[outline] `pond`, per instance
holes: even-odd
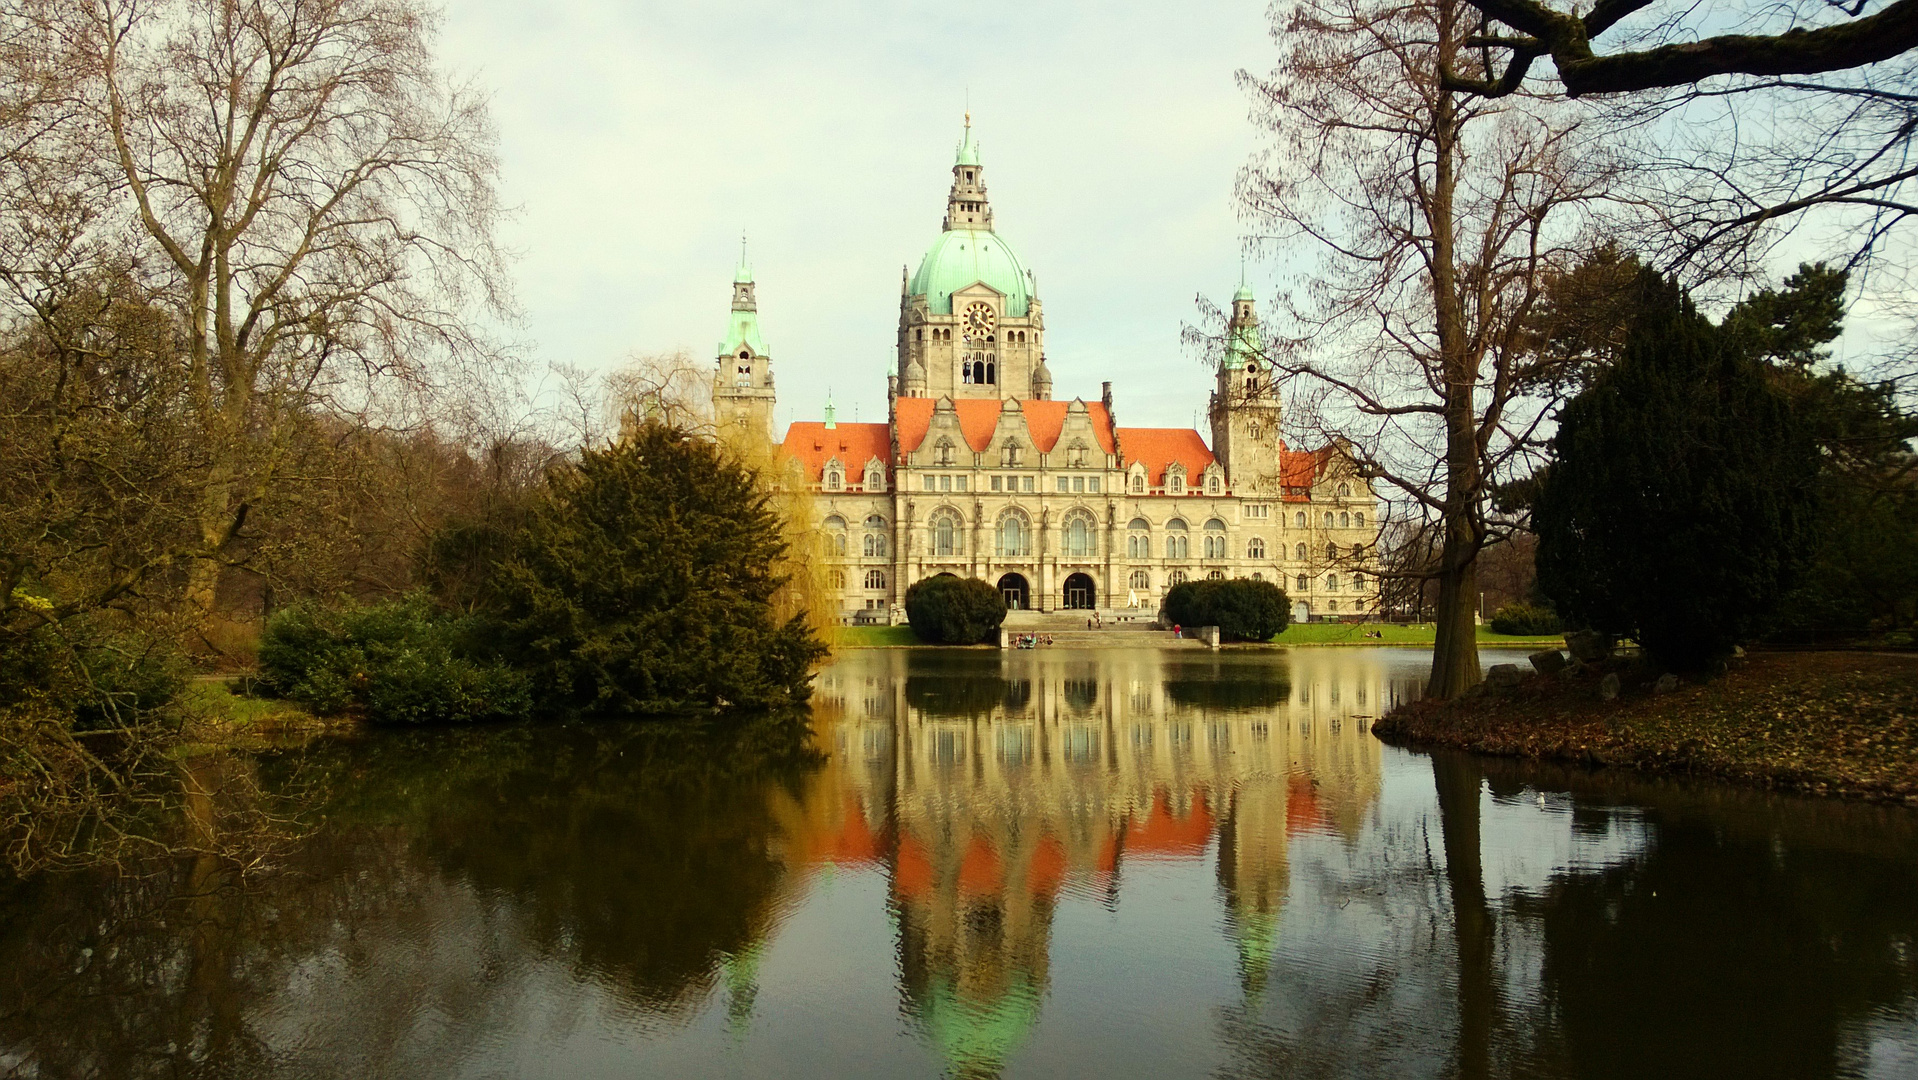
[[[851,652],[823,671],[810,718],[705,727],[626,723],[368,734],[225,764],[319,800],[313,832],[245,876],[205,859],[147,875],[66,874],[0,887],[0,1076],[410,1077],[1787,1077],[1918,1076],[1918,815],[1908,810],[1484,759],[1406,753],[1375,741],[1368,720],[1419,688],[1430,653],[1394,649],[886,652]]]

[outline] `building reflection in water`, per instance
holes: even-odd
[[[1204,858],[1214,845],[1226,924],[1238,948],[1241,982],[1249,995],[1263,988],[1288,888],[1287,839],[1302,832],[1326,832],[1353,843],[1380,790],[1380,747],[1364,730],[1382,701],[1406,690],[1391,686],[1381,665],[1364,660],[1311,666],[1309,675],[1262,654],[1156,652],[885,652],[858,653],[823,672],[815,701],[822,744],[833,756],[813,799],[829,809],[803,812],[811,827],[792,831],[803,861],[879,861],[889,879],[905,1008],[956,1075],[993,1075],[1035,1027],[1046,986],[1054,908],[1066,896],[1116,904],[1127,861]]]

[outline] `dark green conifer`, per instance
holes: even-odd
[[[737,707],[770,708],[803,702],[810,694],[810,668],[826,653],[801,616],[778,619],[772,600],[783,582],[780,523],[751,472],[732,460],[714,443],[661,423],[647,422],[613,447],[582,452],[578,462],[552,475],[544,499],[534,509],[514,552],[497,570],[497,601],[503,651],[533,676],[542,700],[589,712],[657,713]]]
[[[1635,638],[1662,664],[1680,670],[1700,669],[1725,654],[1765,618],[1791,582],[1809,543],[1819,458],[1788,403],[1770,384],[1762,364],[1697,312],[1679,287],[1650,272],[1641,276],[1639,311],[1619,360],[1566,405],[1555,440],[1556,459],[1543,480],[1534,510],[1540,587],[1570,622]]]

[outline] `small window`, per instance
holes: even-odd
[[[1327,575],[1325,582],[1325,587],[1327,591],[1337,591],[1339,587],[1338,577],[1335,575]]]
[[[1027,476],[1023,478],[1022,490],[1027,493],[1031,493],[1035,491],[1035,478],[1031,476]]]
[[[942,476],[940,479],[940,489],[948,492],[952,490],[952,476]]]
[[[828,583],[830,589],[837,590],[844,590],[846,581],[844,572],[836,569],[828,572]]]
[[[1249,539],[1247,543],[1247,559],[1264,559],[1266,552],[1265,541],[1261,538],[1255,537]]]
[[[843,476],[837,468],[830,468],[825,472],[824,483],[825,490],[834,491],[842,490],[843,482]]]
[[[1222,493],[1222,480],[1215,474],[1207,478],[1207,490],[1210,495],[1218,495]]]
[[[1342,498],[1350,496],[1351,490],[1349,484],[1342,483],[1338,485],[1336,492],[1337,496]]]
[[[1353,515],[1353,521],[1354,527],[1364,527],[1365,523],[1365,516],[1363,512],[1355,512]]]
[[[962,493],[968,491],[968,477],[962,475],[955,478],[955,490]]]
[[[1096,476],[1086,478],[1087,489],[1088,493],[1100,493],[1101,489],[1101,478]]]
[[[1224,572],[1219,570],[1215,570],[1207,573],[1207,580],[1224,580]]]
[[[865,578],[865,588],[870,589],[884,589],[886,585],[886,577],[883,571],[875,569],[866,571]]]
[[[1166,478],[1166,490],[1168,494],[1175,495],[1184,494],[1184,477],[1180,474],[1169,474]]]
[[[1070,491],[1070,482],[1068,478],[1064,476],[1057,477],[1057,490],[1062,493],[1066,493]]]
[[[936,490],[936,478],[930,475],[924,475],[922,478],[923,491],[931,492]]]
[[[1307,557],[1307,549],[1305,543],[1298,543],[1295,548],[1295,560],[1304,561]]]
[[[1135,474],[1131,477],[1130,484],[1130,489],[1133,494],[1144,494],[1146,490],[1146,484],[1143,476]]]
[[[1298,574],[1296,580],[1296,590],[1301,593],[1306,592],[1309,588],[1307,576],[1303,574]]]
[[[1295,514],[1295,527],[1302,529],[1306,527],[1306,515],[1304,511],[1300,511]]]
[[[1340,527],[1347,528],[1351,526],[1351,519],[1349,513],[1341,512],[1340,517]]]
[[[1074,477],[1072,486],[1075,493],[1084,493],[1085,489],[1085,477]]]
[[[990,490],[995,492],[1002,491],[1002,477],[995,475],[990,478]]]
[[[1323,526],[1329,528],[1334,527],[1334,515],[1329,512],[1325,512],[1322,516],[1322,522]]]
[[[1169,572],[1167,581],[1169,586],[1174,586],[1182,584],[1187,581],[1187,575],[1186,571],[1176,569]]]

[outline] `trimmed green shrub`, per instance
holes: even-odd
[[[1551,608],[1513,602],[1498,609],[1490,620],[1490,627],[1495,633],[1514,636],[1542,636],[1560,633],[1563,625],[1557,614]]]
[[[1007,609],[1000,591],[985,581],[948,574],[941,574],[915,583],[907,589],[904,604],[909,623],[922,640],[934,644],[968,645],[983,642],[997,630],[1006,616]]]
[[[1168,592],[1163,606],[1164,618],[1174,624],[1191,627],[1219,626],[1223,641],[1266,641],[1284,631],[1289,622],[1288,597],[1276,583],[1247,579],[1189,581],[1173,586]]]
[[[501,655],[530,675],[541,704],[588,713],[646,714],[783,707],[803,703],[811,693],[811,668],[826,652],[801,612],[781,619],[773,600],[787,579],[779,572],[786,552],[779,519],[755,476],[712,441],[651,420],[605,450],[584,450],[576,463],[555,472],[481,598],[497,618]]]
[[[526,676],[489,655],[478,643],[475,620],[448,617],[434,610],[423,598],[331,611],[308,602],[281,610],[268,621],[259,650],[263,687],[324,715],[354,713],[381,724],[459,723],[524,718],[532,713],[531,685]]]

